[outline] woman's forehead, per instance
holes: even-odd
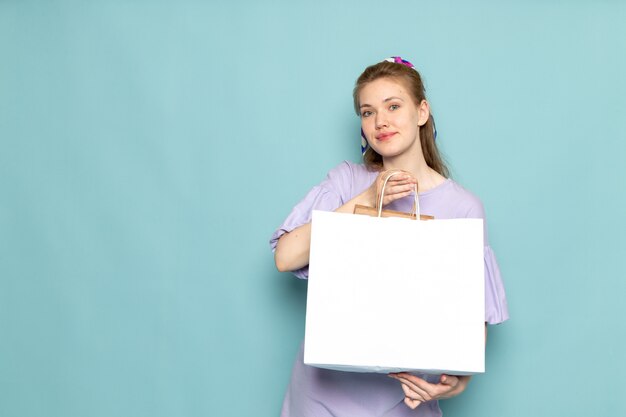
[[[384,101],[391,97],[399,98],[404,100],[408,97],[410,97],[408,90],[404,83],[400,80],[386,77],[387,78],[380,78],[372,81],[363,86],[359,95],[360,101],[363,105],[365,101],[369,100],[378,101]]]

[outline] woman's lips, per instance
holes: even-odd
[[[385,132],[387,133],[383,133],[376,135],[376,139],[379,141],[385,141],[389,140],[392,136],[396,134],[396,132]]]

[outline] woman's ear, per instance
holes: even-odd
[[[430,116],[430,108],[429,104],[426,100],[422,100],[420,104],[419,104],[417,108],[418,112],[418,126],[423,126],[428,120]]]

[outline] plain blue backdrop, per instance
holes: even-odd
[[[317,1],[115,1],[105,2],[0,0],[0,417],[149,416],[278,416],[293,360],[303,335],[306,283],[275,270],[267,240],[298,200],[340,160],[359,160],[359,122],[352,109],[351,94],[354,81],[364,67],[393,54],[412,60],[423,74],[439,133],[438,141],[457,181],[481,197],[486,208],[491,242],[503,271],[512,320],[490,330],[486,374],[475,377],[465,394],[443,404],[446,415],[480,416],[625,415],[626,329],[625,325],[626,185],[626,5],[616,1],[525,2]]]

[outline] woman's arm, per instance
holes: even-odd
[[[311,224],[307,223],[283,235],[278,240],[274,254],[276,266],[279,271],[283,272],[296,270],[308,265],[309,261],[311,229]],[[409,195],[413,192],[415,185],[415,181],[412,177],[404,175],[390,178],[385,191],[385,197],[382,205],[387,205],[391,202]],[[354,206],[358,204],[372,207],[375,205],[376,191],[376,180],[374,183],[363,192],[336,209],[335,212],[350,213],[354,213]]]
[[[290,232],[283,234],[278,241],[276,247],[274,254],[275,263],[277,268],[280,272],[292,271],[303,267],[308,264],[310,244],[311,223],[307,223],[296,228]]]
[[[276,266],[279,271],[283,272],[295,270],[306,266],[309,262],[311,227],[311,223],[307,223],[281,236],[277,243],[274,255]],[[349,213],[353,213],[355,204],[371,205],[369,199],[369,189],[335,210],[335,212]]]

